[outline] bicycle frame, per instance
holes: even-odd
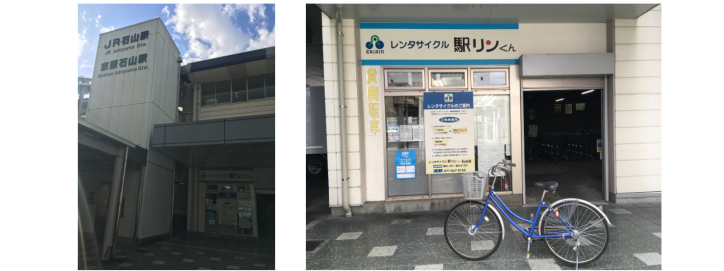
[[[482,222],[484,218],[491,200],[495,205],[501,211],[508,221],[527,237],[535,239],[542,238],[549,238],[572,237],[571,233],[574,232],[568,222],[564,220],[562,216],[557,217],[565,224],[568,229],[568,232],[564,231],[552,232],[561,234],[547,235],[533,234],[535,227],[535,223],[538,219],[541,209],[544,204],[551,211],[553,211],[548,204],[541,200],[539,203],[536,213],[533,220],[524,219],[510,210],[494,191],[493,187],[490,186],[487,200],[483,209],[481,218],[471,231],[475,231]],[[512,214],[516,218],[531,225],[529,232],[527,232],[523,229],[508,216],[508,212]],[[500,208],[502,204],[504,208]]]

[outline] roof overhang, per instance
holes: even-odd
[[[354,19],[360,22],[369,22],[446,23],[606,23],[614,19],[636,19],[660,4],[343,4],[342,9],[343,19]],[[336,4],[318,4],[321,10],[331,18],[336,19]]]
[[[275,72],[275,47],[266,48],[235,54],[197,62],[189,63],[181,67],[181,80],[185,83],[197,83],[214,82],[233,79],[234,78],[258,75]]]

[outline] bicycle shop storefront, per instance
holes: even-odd
[[[360,67],[365,136],[372,148],[367,147],[367,164],[382,163],[383,187],[367,188],[368,198],[374,193],[388,203],[409,200],[429,199],[433,201],[460,198],[463,192],[462,173],[435,174],[426,172],[427,154],[425,131],[426,120],[423,107],[425,93],[473,93],[473,124],[470,129],[474,148],[474,171],[484,171],[504,159],[520,165],[494,187],[503,199],[514,204],[537,202],[543,192],[532,183],[553,180],[561,183],[556,197],[576,197],[597,201],[607,200],[607,189],[603,180],[607,174],[601,147],[606,139],[601,133],[605,128],[605,76],[613,74],[613,57],[611,53],[545,55],[527,54],[519,45],[518,24],[472,24],[458,25],[426,24],[360,23],[360,42],[363,46]],[[442,40],[454,41],[449,51],[436,49],[433,45],[443,46]],[[400,151],[415,157],[401,167]],[[377,49],[384,41],[388,43],[383,52]],[[375,154],[382,149],[383,155]],[[374,161],[376,155],[380,162]]]

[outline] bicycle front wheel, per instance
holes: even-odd
[[[569,223],[572,229],[578,233],[577,237],[566,238],[562,237],[552,238],[545,238],[546,246],[553,255],[560,260],[569,265],[574,265],[577,263],[581,266],[592,262],[599,258],[603,253],[607,246],[609,235],[608,227],[600,210],[580,203],[576,200],[568,200],[552,206],[553,212],[546,210],[542,215],[541,227],[543,235],[558,235],[569,232],[568,228],[558,216]],[[574,250],[578,242],[578,251]],[[559,211],[557,216],[555,210]]]
[[[470,260],[481,260],[488,257],[497,250],[502,239],[502,230],[503,222],[494,213],[492,205],[489,205],[484,218],[482,212],[485,206],[483,203],[476,201],[466,201],[458,204],[449,212],[444,224],[444,233],[446,241],[449,246],[456,254],[465,259]],[[476,224],[481,220],[481,216],[483,219],[479,226],[473,231],[471,231]]]

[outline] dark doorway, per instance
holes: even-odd
[[[602,187],[602,172],[603,162],[597,149],[597,140],[601,139],[602,114],[601,109],[601,90],[561,90],[557,91],[528,91],[524,93],[524,128],[526,149],[525,154],[526,195],[528,203],[536,203],[540,200],[542,189],[535,187],[534,182],[556,181],[559,185],[555,195],[546,196],[546,201],[570,197],[599,202],[603,200]]]

